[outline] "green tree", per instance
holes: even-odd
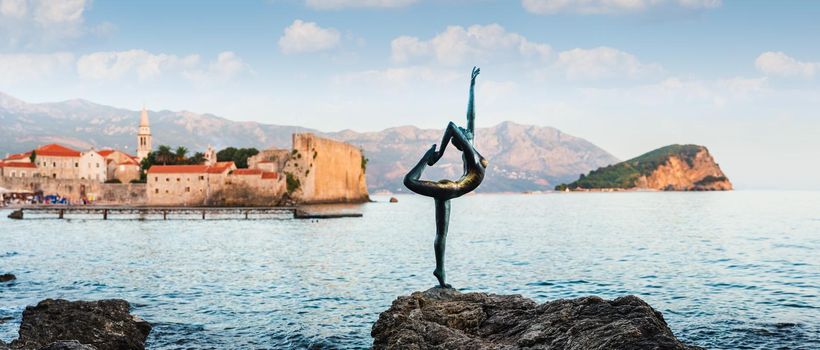
[[[258,154],[260,152],[255,148],[241,148],[229,147],[224,149],[217,152],[217,161],[233,161],[238,168],[248,168],[248,158]]]
[[[188,152],[187,148],[183,146],[180,146],[176,148],[175,154],[177,162],[182,163],[186,162],[186,156]]]
[[[205,157],[204,153],[200,152],[196,152],[194,155],[187,159],[187,164],[195,165],[198,164],[203,164],[205,161]]]
[[[31,163],[35,163],[36,157],[37,157],[36,150],[32,150],[31,154],[30,154],[29,158],[31,162]]]

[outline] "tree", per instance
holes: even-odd
[[[260,152],[255,148],[241,148],[229,147],[224,149],[217,152],[217,161],[233,161],[237,168],[248,168],[248,158],[258,154]]]
[[[180,146],[176,148],[175,154],[177,162],[184,162],[186,159],[186,157],[188,150],[185,146]]]
[[[156,162],[164,165],[168,165],[169,163],[174,164],[175,154],[171,152],[171,148],[166,145],[160,145],[157,150],[155,158]]]
[[[205,161],[205,157],[204,153],[200,152],[196,152],[194,155],[187,159],[187,164],[195,165],[198,164],[203,164]]]
[[[37,157],[36,152],[36,150],[32,150],[31,154],[30,154],[29,158],[31,162],[31,163],[35,163],[36,157]]]

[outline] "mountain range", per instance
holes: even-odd
[[[184,146],[193,151],[204,151],[209,144],[218,149],[226,147],[290,148],[292,133],[311,132],[321,136],[348,142],[362,148],[369,161],[367,167],[367,180],[370,191],[403,192],[402,177],[432,144],[440,143],[443,130],[423,129],[412,126],[395,127],[375,132],[358,132],[350,130],[335,132],[325,132],[293,125],[274,125],[255,122],[237,122],[210,114],[202,114],[185,111],[149,111],[154,148],[159,145]],[[479,190],[485,192],[512,192],[549,190],[559,183],[575,180],[581,173],[619,162],[614,156],[586,140],[562,132],[554,128],[503,122],[494,127],[476,129],[476,147],[489,161],[487,176]],[[137,111],[103,105],[80,99],[51,103],[29,103],[0,92],[0,154],[22,152],[47,143],[57,143],[79,149],[98,148],[114,148],[134,153],[139,115]],[[461,159],[454,148],[448,148],[448,153],[424,175],[431,179],[460,177],[462,170]]]

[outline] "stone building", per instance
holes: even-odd
[[[132,181],[140,179],[140,166],[136,159],[137,157],[118,151],[109,149],[96,152],[98,153],[106,159],[106,178],[109,180],[116,179],[123,183],[129,183]]]
[[[212,166],[206,165],[154,165],[147,171],[147,201],[149,205],[170,205],[199,206],[208,205],[208,200],[214,192],[223,189],[228,173],[236,169],[234,162],[221,162]]]
[[[105,158],[94,150],[91,150],[86,152],[82,152],[79,158],[79,166],[77,175],[74,179],[78,178],[81,180],[92,180],[100,182],[105,182],[107,179],[107,167]]]
[[[34,163],[28,162],[0,162],[0,176],[4,177],[17,178],[26,178],[35,177],[39,175],[38,170]]]

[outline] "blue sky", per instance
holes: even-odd
[[[738,188],[820,189],[820,117],[820,44],[820,2],[801,1],[657,0],[298,0],[239,1],[82,1],[0,0],[0,91],[35,103],[80,98],[120,107],[181,110],[216,114],[230,119],[300,125],[330,131],[348,128],[363,131],[409,124],[438,129],[451,119],[463,119],[470,67],[480,65],[477,126],[490,126],[505,120],[554,127],[589,140],[624,160],[672,142],[706,144]]]

